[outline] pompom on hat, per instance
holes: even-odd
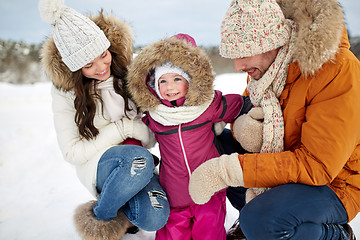
[[[52,25],[53,37],[56,46],[62,57],[63,61],[73,73],[74,72],[80,69],[99,56],[110,47],[110,43],[102,30],[92,21],[87,17],[64,5],[64,0],[39,0],[39,9],[42,19]]]
[[[197,46],[196,42],[194,38],[187,34],[180,33],[175,35],[174,34],[173,38],[181,39],[185,41],[191,45],[193,47],[197,47]]]
[[[226,58],[240,58],[252,56],[270,51],[289,43],[290,33],[286,24],[284,15],[281,9],[275,0],[233,0],[229,8],[226,13],[221,25],[221,31],[220,54]]]

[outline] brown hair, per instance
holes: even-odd
[[[74,91],[76,97],[74,101],[74,106],[76,111],[75,118],[75,122],[79,130],[79,134],[83,137],[88,140],[94,138],[99,134],[99,130],[95,127],[93,122],[96,111],[96,100],[98,100],[102,103],[101,97],[96,90],[95,79],[89,79],[83,75],[81,69],[74,73]],[[115,92],[123,97],[125,104],[124,112],[126,117],[126,111],[132,110],[129,106],[129,94],[126,88],[126,84],[121,81],[125,81],[124,80],[127,73],[127,66],[123,66],[116,61],[117,57],[117,53],[113,51],[110,46],[109,50],[112,56],[112,60],[110,69],[113,76],[114,76],[114,80],[113,84]]]

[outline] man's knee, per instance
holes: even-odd
[[[253,202],[249,202],[251,203],[246,204],[240,212],[239,222],[242,230],[247,238],[252,239],[271,239],[268,231],[271,224],[275,217],[270,209],[265,209],[259,204]]]

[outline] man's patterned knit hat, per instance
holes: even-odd
[[[72,72],[74,72],[80,69],[99,56],[110,47],[110,43],[102,30],[92,21],[87,17],[64,5],[64,0],[39,0],[39,9],[42,19],[52,25],[53,37],[55,44],[62,57],[63,62],[67,65]]]
[[[275,49],[284,45],[289,41],[289,32],[285,30],[284,15],[279,6],[275,0],[233,0],[229,8],[226,13],[221,26],[221,31],[220,54],[226,58],[240,58],[252,56],[266,52]]]

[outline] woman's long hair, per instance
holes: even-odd
[[[75,121],[79,131],[80,136],[87,140],[92,139],[98,135],[99,131],[94,125],[94,116],[95,118],[97,104],[96,103],[96,99],[102,103],[101,97],[96,90],[95,79],[88,78],[83,75],[81,69],[74,73],[74,77],[75,83],[74,88],[75,96],[74,105],[76,112],[75,117]],[[130,111],[131,109],[129,106],[129,94],[126,88],[126,84],[121,82],[122,80],[123,82],[127,73],[127,66],[123,66],[116,61],[116,53],[112,51],[110,46],[109,50],[112,56],[111,73],[114,77],[113,83],[115,92],[123,97],[125,104],[124,113],[127,117],[126,111]]]

